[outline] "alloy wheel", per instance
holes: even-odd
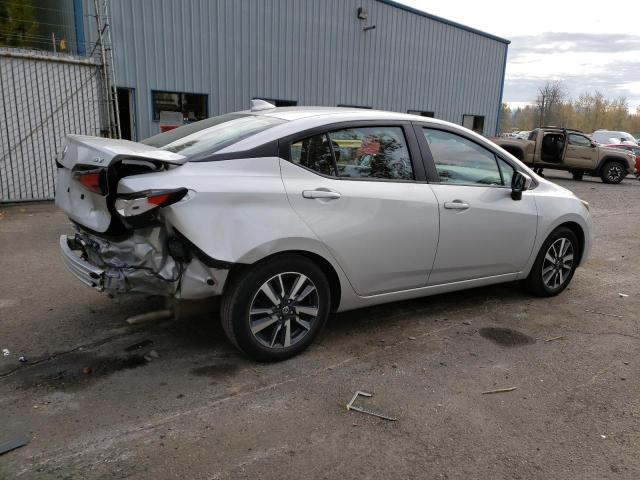
[[[623,179],[624,173],[622,166],[617,163],[613,163],[609,168],[607,172],[607,177],[610,182],[615,183],[619,182]]]
[[[545,255],[542,267],[542,280],[546,287],[552,290],[559,288],[568,278],[573,267],[574,259],[574,250],[571,241],[565,237],[561,237],[552,243]]]
[[[301,273],[295,272],[286,272],[275,275],[261,285],[255,294],[251,303],[249,311],[249,325],[252,334],[257,341],[264,346],[274,349],[288,348],[302,340],[312,328],[318,317],[320,302],[317,288],[310,278]]]

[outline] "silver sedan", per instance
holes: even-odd
[[[61,256],[70,272],[89,287],[114,294],[142,293],[187,299],[221,296],[221,321],[230,340],[242,351],[261,361],[282,360],[298,353],[310,344],[333,312],[503,282],[522,281],[533,294],[550,297],[563,291],[591,249],[592,225],[588,204],[566,190],[542,178],[501,148],[471,131],[451,123],[399,113],[341,108],[277,108],[257,100],[251,110],[218,116],[137,142],[70,135],[58,169],[57,205],[65,211],[75,225],[75,232],[60,239]]]

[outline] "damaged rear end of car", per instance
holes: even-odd
[[[167,189],[154,188],[153,177],[180,167],[188,160],[183,155],[140,143],[84,136],[69,135],[62,155],[58,162],[58,182],[56,192],[56,203],[68,216],[75,228],[75,234],[60,236],[60,249],[65,266],[82,283],[113,295],[135,293],[187,299],[198,299],[220,294],[228,272],[227,264],[209,258],[170,224],[164,214],[166,208],[189,201],[196,193],[180,186]],[[149,175],[149,187],[132,193],[118,193],[118,184],[126,177]]]

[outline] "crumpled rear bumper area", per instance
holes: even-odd
[[[209,267],[195,257],[176,262],[169,252],[166,230],[162,226],[136,230],[126,239],[111,240],[81,231],[72,236],[63,235],[60,239],[60,251],[66,268],[81,282],[99,291],[104,291],[114,294],[137,293],[189,299],[204,298],[221,294],[229,270]]]

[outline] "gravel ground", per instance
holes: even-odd
[[[0,478],[43,479],[141,478],[146,479],[327,478],[622,479],[640,479],[640,334],[638,326],[640,255],[640,183],[630,178],[619,185],[606,185],[595,179],[573,182],[562,172],[549,176],[591,203],[595,227],[595,241],[591,258],[564,294],[552,299],[530,298],[514,283],[364,309],[334,316],[317,343],[301,356],[280,364],[255,364],[235,352],[224,337],[211,304],[180,305],[178,319],[133,326],[124,323],[126,317],[165,306],[160,300],[139,298],[114,301],[81,285],[64,270],[57,254],[57,236],[71,230],[66,218],[49,203],[0,207],[1,280],[0,299],[0,349],[9,349],[9,356],[0,356],[0,442],[25,434],[31,439],[29,445],[0,456]],[[357,403],[398,417],[398,422],[389,422],[344,409],[355,389],[375,394]],[[482,395],[483,391],[513,387],[511,392]],[[22,354],[29,363],[17,362]]]

